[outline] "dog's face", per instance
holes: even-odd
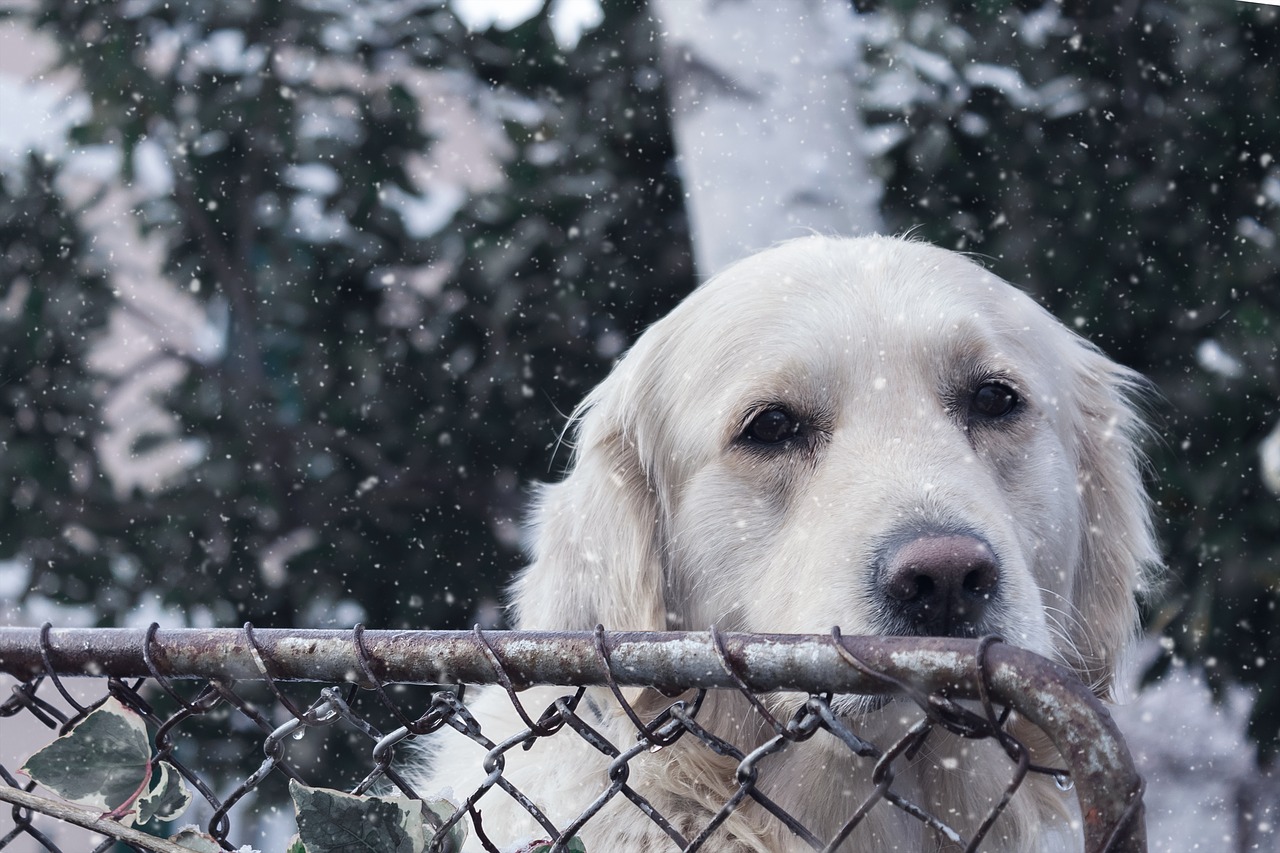
[[[1138,425],[1125,398],[1135,379],[1067,330],[1023,294],[959,255],[916,243],[880,238],[839,241],[808,237],[749,258],[702,287],[651,329],[586,403],[572,473],[544,495],[535,523],[534,562],[516,586],[514,602],[521,627],[688,629],[722,628],[758,632],[822,632],[837,624],[846,634],[992,635],[1070,663],[1103,690],[1135,621],[1134,593],[1154,552],[1132,437]]]

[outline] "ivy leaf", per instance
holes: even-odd
[[[422,801],[403,797],[356,796],[333,790],[304,786],[291,779],[289,788],[297,814],[299,837],[308,853],[354,853],[359,850],[374,853],[422,853],[426,845],[426,827],[424,822]]]
[[[222,849],[213,837],[193,827],[188,827],[181,830],[169,839],[172,843],[199,853],[223,853]]]
[[[146,789],[151,777],[151,752],[149,736],[143,718],[112,697],[68,732],[31,756],[21,769],[31,779],[66,800],[100,810],[127,825],[134,823],[135,802]]]
[[[424,809],[424,817],[426,821],[426,828],[431,831],[426,835],[428,839],[432,838],[436,829],[441,826],[459,810],[459,806],[446,798],[427,798],[420,801]],[[450,829],[444,840],[441,850],[447,853],[451,851],[460,851],[467,838],[467,830],[464,820],[459,820]]]
[[[147,794],[138,799],[138,823],[145,823],[153,819],[161,821],[171,821],[180,817],[192,801],[192,796],[183,779],[171,764],[162,761],[157,764],[160,772]]]

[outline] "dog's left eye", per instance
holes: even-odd
[[[779,444],[796,435],[801,427],[798,421],[788,410],[780,408],[769,408],[754,416],[747,425],[742,436],[752,442],[769,445]]]
[[[972,413],[991,419],[1007,417],[1018,407],[1020,399],[1017,393],[1013,389],[1002,383],[996,382],[986,382],[976,388],[972,395],[970,407]]]

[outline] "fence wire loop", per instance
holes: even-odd
[[[763,720],[780,736],[789,740],[795,739],[794,735],[787,730],[765,706],[750,688],[739,673],[736,664],[732,661],[726,648],[722,634],[716,626],[712,625],[709,630],[719,661],[727,674],[731,677],[741,693],[751,704]]]
[[[168,678],[157,666],[153,658],[155,637],[160,627],[159,623],[153,622],[148,626],[142,649],[142,655],[149,674],[165,692],[170,697],[181,706],[191,712],[196,712],[196,708],[178,693]]]
[[[50,703],[36,695],[45,678],[42,674],[29,682],[12,685],[11,695],[0,707],[0,718],[14,716],[25,710],[37,718],[41,724],[48,728],[60,727],[68,721],[67,715]]]
[[[47,621],[42,624],[40,631],[40,651],[45,672],[63,698],[74,710],[77,717],[85,713],[87,709],[75,700],[62,684],[57,672],[50,662],[49,636],[53,624]]]
[[[250,622],[245,622],[243,626],[244,634],[254,663],[258,669],[260,675],[279,703],[295,718],[301,718],[302,714],[296,705],[280,690],[260,649],[255,639],[254,628]]]
[[[552,708],[548,708],[536,723],[532,720],[517,694],[518,688],[511,678],[505,665],[478,623],[473,629],[473,633],[491,664],[494,676],[506,692],[514,708],[529,730],[529,736],[523,741],[526,750],[531,748],[535,739],[539,737],[549,737],[562,726],[563,718]],[[579,690],[571,701],[574,709],[581,698],[584,691]]]
[[[647,724],[643,722],[623,693],[612,673],[612,668],[604,625],[597,624],[593,632],[596,652],[604,670],[607,685],[616,701],[635,727],[640,736],[654,751],[672,745],[680,738],[684,730],[678,727],[667,727],[663,725],[669,717],[664,712],[656,717]]]
[[[152,761],[172,764],[201,803],[204,830],[222,849],[236,850],[253,812],[284,806],[285,780],[358,794],[395,792],[438,804],[421,812],[428,850],[441,851],[461,823],[487,853],[502,853],[497,833],[514,809],[527,815],[554,853],[564,853],[575,836],[590,840],[609,812],[633,808],[671,850],[716,852],[736,815],[747,809],[803,848],[832,852],[864,849],[869,815],[888,808],[920,823],[940,849],[977,853],[990,839],[1033,777],[1071,780],[1082,810],[1087,853],[1145,853],[1141,784],[1113,724],[1093,693],[1065,670],[990,636],[972,640],[846,637],[835,627],[826,635],[607,633],[603,626],[576,635],[499,632],[407,632],[256,629],[249,623],[234,631],[171,631],[152,624],[144,630],[0,629],[0,670],[16,677],[0,707],[0,744],[20,741],[7,727],[25,719],[55,736],[70,730],[111,696],[139,714],[153,737]],[[839,772],[860,774],[861,783],[835,776],[825,781],[844,786],[847,810],[819,833],[772,788],[771,767],[813,739],[851,758]],[[936,761],[949,737],[995,741],[986,754],[1005,765],[983,765],[992,804],[969,820],[924,796],[915,786],[919,761]],[[512,771],[524,751],[549,738],[552,751],[571,741],[600,757],[594,785],[574,807],[534,800],[536,777]],[[716,757],[704,765],[723,773],[698,819],[670,813],[671,801],[653,793],[648,780],[666,758],[647,756],[672,748]],[[0,755],[0,799],[14,803],[0,814],[0,851],[22,839],[51,851],[89,849],[90,844],[64,841],[41,807],[17,802],[17,793],[42,793],[34,781],[22,782]],[[464,738],[476,745],[473,778],[448,806],[403,761],[439,737]],[[510,702],[514,730],[499,730],[462,700],[464,684],[491,684],[488,701]],[[906,708],[901,727],[863,729],[867,715],[892,707]],[[235,743],[261,750],[257,760],[238,767],[225,754]],[[313,682],[310,702],[294,702],[283,691],[284,683]],[[210,736],[211,726],[226,732],[210,753],[195,738]],[[557,689],[537,694],[540,712],[519,692],[536,685]],[[1064,766],[1055,763],[1041,741],[1057,743]],[[97,677],[87,692],[71,675]],[[744,715],[725,728],[727,706]],[[1027,727],[1041,727],[1047,739],[1025,737]],[[109,836],[93,849],[104,853],[117,842]],[[194,692],[178,682],[197,678]]]
[[[434,720],[429,719],[430,714],[411,720],[386,693],[384,685],[379,677],[375,674],[371,656],[364,641],[365,626],[359,622],[353,628],[353,641],[355,646],[357,663],[369,689],[373,690],[384,707],[388,709],[406,731],[415,735],[426,735],[444,723],[443,717],[438,715]]]

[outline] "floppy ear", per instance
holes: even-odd
[[[608,630],[665,630],[667,626],[657,498],[641,460],[634,433],[626,419],[630,373],[625,362],[592,393],[577,418],[577,444],[570,472],[562,482],[541,488],[532,515],[531,564],[520,574],[510,590],[515,626],[521,629],[590,630],[600,623]]]
[[[1081,506],[1084,525],[1080,564],[1074,578],[1074,598],[1079,614],[1073,638],[1079,658],[1075,666],[1101,697],[1109,698],[1120,657],[1136,637],[1138,626],[1137,598],[1147,594],[1160,560],[1142,474],[1143,458],[1137,444],[1146,429],[1135,408],[1135,399],[1147,391],[1147,383],[1139,375],[1111,361],[1087,343],[1076,374],[1080,406],[1074,426]]]

